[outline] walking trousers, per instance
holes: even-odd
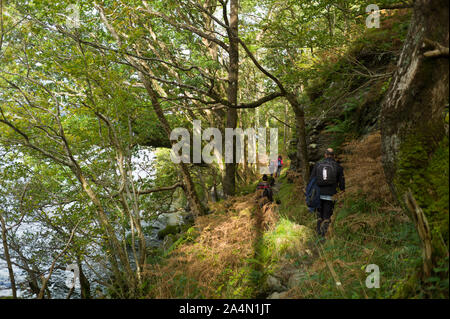
[[[318,216],[317,225],[317,232],[320,236],[324,237],[326,233],[329,225],[330,224],[330,220],[333,213],[334,205],[334,201],[326,200],[322,200],[321,198],[321,207],[317,212],[317,218]]]

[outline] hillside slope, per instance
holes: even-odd
[[[301,179],[294,177],[288,178],[289,173],[286,169],[278,181],[280,189],[275,196],[282,204],[260,203],[256,192],[217,203],[211,204],[212,214],[203,216],[146,270],[149,285],[148,296],[154,298],[389,298],[398,296],[404,289],[410,274],[421,264],[420,242],[413,223],[400,209],[392,204],[387,186],[383,180],[380,160],[380,134],[376,132],[360,140],[346,145],[342,163],[348,177],[348,191],[339,197],[333,219],[333,224],[325,243],[321,244],[314,233],[315,216],[306,210],[302,193],[303,185]],[[366,286],[366,267],[371,264],[378,265],[381,276],[380,289],[371,289]],[[427,287],[408,286],[418,297],[427,295]],[[385,191],[373,192],[373,186]]]
[[[432,277],[422,281],[420,273],[423,264],[421,242],[413,220],[393,197],[384,175],[379,117],[381,104],[393,74],[410,21],[410,11],[404,10],[386,18],[380,29],[369,30],[349,44],[344,53],[322,52],[323,57],[312,75],[303,97],[308,118],[308,148],[311,165],[322,157],[326,147],[334,147],[345,170],[347,188],[345,193],[338,194],[336,206],[326,241],[321,244],[314,231],[317,218],[306,208],[303,193],[305,185],[298,172],[299,163],[294,130],[289,155],[291,168],[285,168],[277,181],[275,199],[279,204],[261,203],[254,192],[255,184],[243,186],[243,194],[218,203],[210,203],[212,214],[198,218],[191,228],[174,238],[175,243],[163,251],[156,251],[151,264],[146,271],[148,297],[157,298],[427,298],[448,298],[448,254],[433,271]],[[368,277],[374,267],[380,271],[380,288],[371,288]],[[448,166],[448,139],[440,160]],[[448,226],[448,207],[440,211]],[[448,185],[442,184],[447,193],[439,197],[448,202]]]

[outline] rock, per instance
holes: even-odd
[[[309,160],[313,162],[316,162],[322,159],[324,155],[326,149],[330,147],[333,143],[335,138],[336,138],[334,134],[327,133],[323,131],[316,135],[310,135],[309,137],[310,143],[308,146],[308,151]]]
[[[282,291],[284,292],[275,292],[270,295],[267,299],[287,299],[288,297],[288,292],[286,291]]]
[[[175,226],[179,225],[183,222],[183,218],[181,214],[182,213],[171,213],[166,215],[167,217],[167,221],[166,221],[168,226]]]
[[[288,282],[288,288],[291,289],[295,287],[299,287],[304,279],[306,278],[306,274],[302,271],[300,270],[298,270],[290,276]]]
[[[284,287],[279,279],[273,276],[269,275],[267,278],[267,279],[266,283],[270,291],[282,291],[286,290],[286,287]]]
[[[183,220],[185,224],[190,224],[194,222],[194,215],[192,213],[188,213],[183,216]]]
[[[161,239],[162,239],[171,234],[173,235],[179,232],[180,230],[180,226],[176,225],[168,225],[163,229],[158,232],[158,238]]]

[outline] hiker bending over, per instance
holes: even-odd
[[[334,156],[334,152],[332,148],[328,148],[325,153],[325,159],[317,163],[312,170],[310,180],[316,177],[316,182],[320,190],[320,206],[317,212],[318,217],[317,226],[317,231],[320,236],[324,237],[327,231],[333,211],[334,205],[335,203],[331,197],[337,193],[338,186],[340,190],[345,191],[345,180],[342,166],[335,161]]]
[[[263,197],[267,197],[272,203],[273,199],[273,193],[271,187],[271,185],[268,180],[268,177],[265,173],[262,178],[262,180],[257,186],[257,190],[261,190],[260,189],[264,190],[262,195]]]

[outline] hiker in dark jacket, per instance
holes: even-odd
[[[262,178],[262,180],[257,186],[257,190],[261,189],[265,190],[263,192],[263,197],[266,196],[272,203],[273,199],[273,194],[271,186],[271,184],[268,180],[268,177],[265,173]]]
[[[332,196],[336,194],[338,187],[341,191],[345,191],[345,181],[343,167],[335,161],[333,149],[330,148],[325,151],[325,159],[317,163],[312,170],[310,180],[314,177],[316,178],[316,182],[320,189],[320,198],[321,204],[318,210],[317,233],[324,238],[330,223],[330,219],[333,213],[334,203]]]

